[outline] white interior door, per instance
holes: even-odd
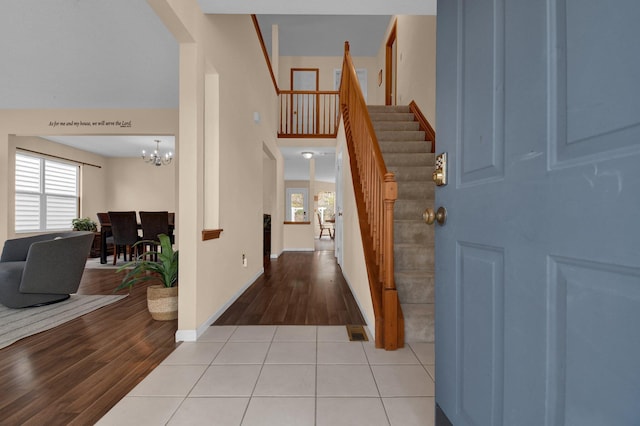
[[[622,0],[614,3],[565,0],[511,2],[504,0],[442,0],[438,2],[437,65],[437,151],[449,153],[449,185],[436,189],[436,204],[449,210],[446,224],[436,228],[436,403],[454,425],[640,425],[640,148],[640,58],[637,43],[640,38],[640,1]]]
[[[334,240],[334,251],[338,264],[342,266],[343,258],[343,223],[342,219],[343,205],[343,195],[342,162],[342,152],[339,152],[336,159],[336,188],[335,207]]]

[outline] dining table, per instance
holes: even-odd
[[[331,239],[335,239],[335,231],[336,233],[335,222],[336,222],[335,218],[328,218],[330,219],[325,219],[325,222],[332,225],[333,234],[331,231],[331,228],[329,233]]]

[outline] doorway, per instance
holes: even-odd
[[[318,190],[314,196],[314,200],[316,200],[316,218],[318,222],[316,230],[317,239],[314,239],[314,245],[315,251],[335,251],[335,226],[336,216],[335,203],[336,195],[335,191],[329,190]]]

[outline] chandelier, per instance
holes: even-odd
[[[171,152],[165,153],[164,155],[160,154],[159,150],[159,146],[160,140],[155,140],[156,144],[156,149],[152,152],[148,156],[145,150],[142,150],[142,154],[141,156],[144,161],[148,163],[156,166],[167,165],[171,163],[173,158],[173,153]]]

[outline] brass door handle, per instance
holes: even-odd
[[[439,225],[443,226],[446,222],[447,213],[446,208],[440,206],[436,212],[432,208],[427,208],[423,214],[423,218],[428,225],[432,225],[433,223],[437,221]]]

